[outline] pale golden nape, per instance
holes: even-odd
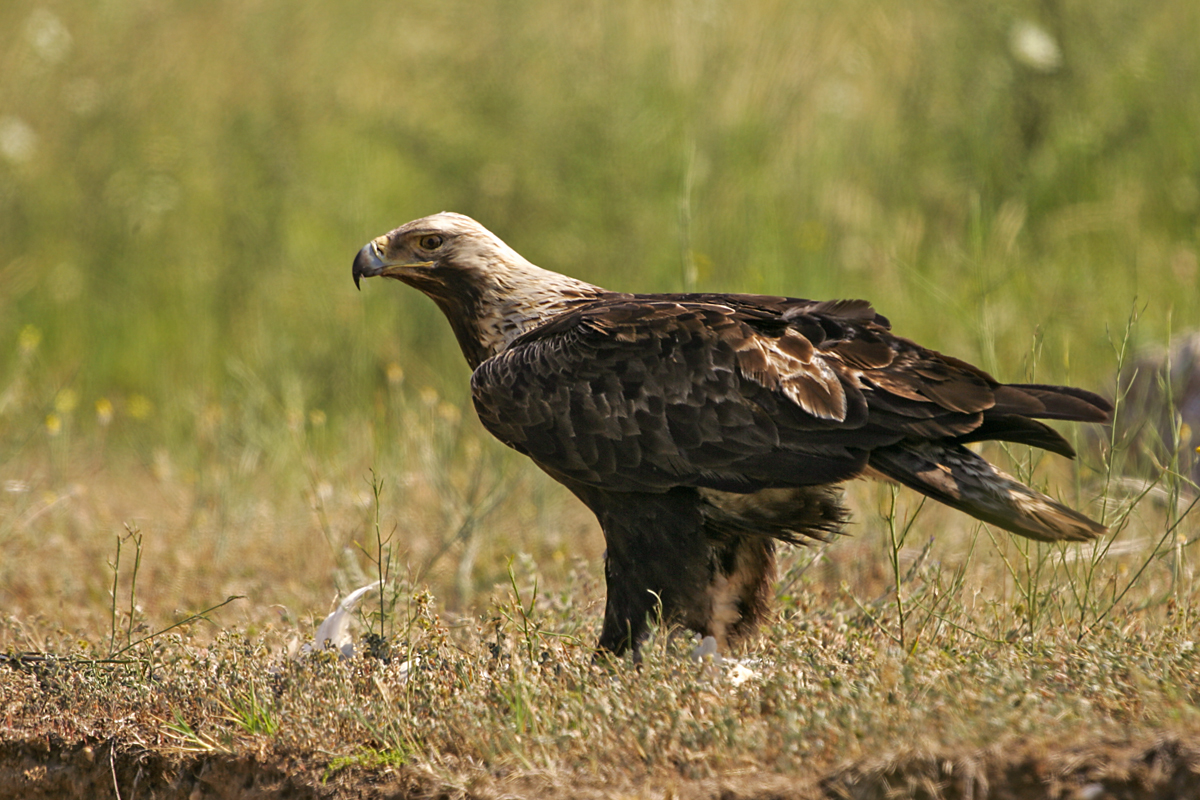
[[[408,223],[376,239],[361,250],[354,264],[354,279],[378,275],[396,278],[425,292],[441,306],[454,326],[465,328],[459,340],[472,367],[501,352],[517,338],[572,307],[607,293],[599,287],[534,265],[469,216],[444,211]],[[421,245],[436,237],[441,243],[433,250]]]

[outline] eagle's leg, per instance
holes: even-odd
[[[696,493],[686,488],[663,493],[618,493],[598,492],[582,497],[599,518],[607,544],[605,563],[607,590],[606,609],[599,644],[601,648],[619,654],[632,647],[636,650],[648,633],[650,623],[659,620],[667,624],[681,624],[708,634],[704,622],[705,596],[711,573],[711,554]]]
[[[752,633],[769,609],[773,595],[772,584],[776,576],[775,563],[775,541],[765,536],[737,535],[722,537],[714,536],[710,530],[710,548],[713,563],[710,572],[706,606],[708,610],[707,629],[703,633],[716,637],[719,652],[729,653],[729,644]]]
[[[726,651],[730,640],[750,631],[768,607],[769,582],[774,572],[774,545],[767,537],[741,536],[713,532],[706,524],[702,501],[694,489],[680,488],[664,493],[625,493],[605,492],[584,486],[572,486],[573,491],[597,514],[607,541],[606,564],[607,600],[599,647],[619,655],[631,647],[636,650],[647,635],[650,623],[678,624],[704,635],[716,637],[719,650]]]

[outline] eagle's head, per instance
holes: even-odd
[[[360,250],[353,263],[353,276],[357,287],[361,277],[385,276],[398,279],[434,296],[460,292],[465,284],[476,285],[488,283],[488,273],[507,271],[509,265],[518,266],[525,260],[497,237],[474,220],[461,214],[444,212],[410,222],[373,240]]]
[[[547,321],[550,316],[583,299],[595,297],[601,290],[590,284],[536,267],[476,221],[459,213],[444,212],[409,222],[371,241],[359,251],[352,266],[356,287],[362,277],[386,276],[407,283],[431,297],[446,315],[472,368],[500,351],[521,334]]]

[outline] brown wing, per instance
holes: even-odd
[[[620,490],[662,490],[683,484],[738,491],[766,486],[832,482],[849,477],[864,468],[867,452],[881,440],[855,436],[867,418],[863,397],[843,390],[841,381],[815,357],[808,366],[788,360],[787,384],[794,397],[808,391],[808,408],[789,399],[769,378],[771,354],[765,355],[757,333],[729,305],[631,297],[599,302],[565,314],[525,337],[479,367],[472,377],[475,405],[485,426],[502,441],[527,454],[550,472],[585,483]],[[844,428],[843,436],[809,444],[808,433]],[[828,409],[831,397],[839,398],[835,414]]]
[[[884,321],[862,300],[820,303],[782,298],[707,295],[623,296],[601,300],[563,315],[522,338],[475,370],[472,381],[475,404],[484,425],[502,441],[525,453],[554,475],[615,490],[665,490],[682,484],[731,491],[839,482],[864,470],[870,451],[908,439],[966,440],[988,427],[988,437],[1029,441],[1066,453],[1071,448],[1049,428],[1020,415],[1046,402],[1016,387],[1003,387],[980,370],[891,335]]]
[[[788,335],[799,333],[815,344],[818,353],[844,381],[849,381],[864,394],[869,410],[868,425],[901,432],[916,439],[948,439],[959,444],[988,440],[1010,441],[1038,447],[1073,458],[1073,449],[1055,430],[1035,420],[1050,419],[1106,422],[1113,407],[1095,393],[1069,387],[1033,384],[1001,384],[977,367],[891,334],[887,320],[875,314],[866,301],[840,301],[818,302],[790,300],[783,307],[771,306],[789,326]]]

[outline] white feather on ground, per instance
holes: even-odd
[[[354,608],[365,594],[380,587],[377,582],[359,588],[347,595],[333,612],[324,619],[318,628],[315,638],[315,643],[302,645],[301,652],[306,653],[329,649],[336,650],[342,658],[351,658],[354,654],[354,647],[350,634],[350,624]]]

